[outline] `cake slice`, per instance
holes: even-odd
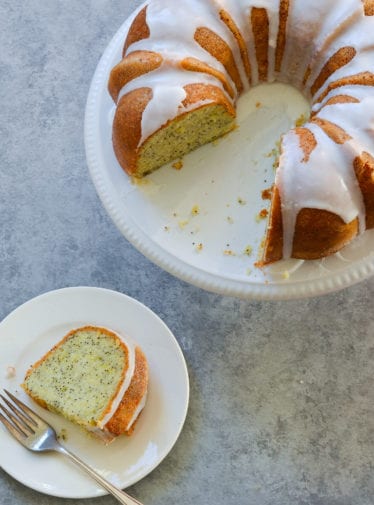
[[[43,407],[60,414],[69,420],[100,436],[104,439],[123,434],[131,435],[137,419],[145,404],[148,380],[148,370],[146,357],[140,348],[127,339],[108,329],[94,326],[85,326],[71,331],[27,371],[22,387],[31,398]]]
[[[168,88],[164,89],[157,83],[154,88],[148,86],[132,90],[119,98],[114,118],[112,139],[115,152],[118,160],[122,167],[129,175],[140,178],[165,164],[182,157],[193,150],[222,136],[234,129],[235,125],[235,112],[234,108],[221,88],[215,85],[195,83],[183,86],[173,85],[171,76]],[[164,100],[161,106],[152,98],[164,95]]]

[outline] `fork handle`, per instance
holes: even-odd
[[[84,470],[99,484],[117,499],[121,504],[126,505],[142,505],[140,502],[115,486],[105,479],[95,471],[76,455],[66,449],[66,448],[59,444],[59,445],[55,447],[55,450],[68,457]]]

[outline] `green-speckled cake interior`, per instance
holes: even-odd
[[[78,424],[95,426],[107,407],[109,401],[116,393],[116,389],[127,364],[127,356],[123,348],[116,339],[92,330],[82,330],[74,333],[59,346],[54,349],[39,365],[34,368],[25,380],[25,385],[32,395],[46,403],[48,408],[59,413]]]

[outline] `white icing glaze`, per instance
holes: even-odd
[[[194,40],[194,34],[199,27],[204,26],[218,34],[231,47],[244,85],[248,87],[238,45],[230,31],[219,17],[220,10],[228,11],[246,44],[252,74],[252,84],[258,83],[258,66],[255,53],[253,32],[250,20],[252,8],[266,8],[269,20],[268,81],[276,79],[293,84],[311,98],[310,88],[320,73],[326,61],[342,47],[348,46],[356,49],[356,55],[351,61],[331,74],[316,93],[315,100],[326,90],[330,83],[344,77],[365,71],[374,72],[374,39],[368,35],[374,32],[374,17],[365,17],[362,0],[342,0],[337,7],[337,0],[315,0],[309,3],[302,0],[290,0],[286,31],[286,42],[279,76],[274,70],[279,24],[279,0],[179,0],[177,8],[174,0],[150,0],[147,9],[147,21],[150,31],[150,37],[130,45],[129,52],[141,49],[159,52],[169,63],[127,84],[121,94],[141,86],[151,87],[154,95],[143,116],[141,142],[169,120],[182,112],[181,103],[185,96],[183,86],[195,82],[209,83],[224,88],[216,78],[201,73],[180,71],[176,63],[186,57],[197,58],[227,75],[223,66]],[[374,124],[374,92],[367,86],[350,84],[329,92],[320,103],[313,103],[312,109],[318,118],[331,122],[343,129],[352,139],[338,145],[317,124],[308,122],[305,126],[314,134],[317,144],[306,163],[296,132],[291,131],[282,137],[282,152],[275,182],[281,194],[284,235],[284,258],[290,257],[297,213],[303,208],[324,209],[339,215],[347,223],[358,217],[361,233],[365,225],[365,209],[353,168],[353,160],[364,151],[374,153],[373,129]],[[331,104],[324,107],[329,98],[345,93],[357,99],[360,103]],[[302,81],[309,67],[310,72],[305,87]]]
[[[250,20],[252,8],[265,8],[267,12],[269,21],[269,37],[268,58],[269,62],[268,81],[271,82],[275,80],[274,66],[275,62],[275,53],[276,49],[279,23],[278,8],[279,3],[272,0],[255,0],[251,2],[247,0],[213,0],[217,7],[228,12],[233,19],[236,25],[239,29],[246,43],[252,72],[252,84],[255,85],[259,82],[257,61],[255,51],[254,37]]]
[[[97,423],[97,428],[103,429],[113,416],[117,409],[120,403],[132,380],[135,368],[135,346],[133,342],[129,339],[111,330],[123,343],[126,347],[128,352],[128,368],[126,372],[121,385],[116,395],[113,399],[109,410],[105,414]]]
[[[250,12],[251,6],[248,0],[212,0],[218,11],[222,10],[229,13],[235,24],[239,30],[243,39],[246,44],[252,75],[252,84],[258,83],[258,72],[253,40],[253,35],[249,21],[250,17]],[[243,81],[246,89],[248,88],[248,83],[245,78]]]
[[[145,406],[147,398],[147,393],[145,393],[142,397],[134,412],[132,417],[129,422],[126,428],[126,430],[129,430],[136,420]]]
[[[235,60],[244,84],[245,82],[245,74],[239,50],[236,46],[233,35],[220,19],[217,11],[209,2],[198,0],[178,0],[178,6],[176,10],[175,0],[153,0],[147,5],[146,20],[150,33],[149,37],[136,42],[129,47],[127,53],[139,50],[150,50],[160,53],[167,60],[179,61],[187,57],[193,57],[206,63],[221,72],[225,72],[223,65],[207,51],[200,46],[194,37],[198,28],[207,27],[227,43],[232,49]]]
[[[151,88],[153,93],[153,97],[146,107],[142,117],[142,134],[138,145],[141,145],[149,136],[175,117],[201,105],[201,101],[193,106],[188,108],[184,106],[182,102],[186,97],[184,86],[198,82],[204,84],[209,84],[217,86],[224,92],[223,86],[219,80],[209,74],[193,72],[189,72],[164,62],[158,69],[143,75],[129,82],[121,91],[118,98],[118,102],[123,95],[135,89],[143,87]]]
[[[281,78],[301,89],[303,78],[316,47],[315,39],[315,35],[321,31],[325,19],[329,12],[333,12],[336,5],[336,0],[325,0],[323,1],[309,2],[306,10],[305,1],[293,1],[289,10],[287,26],[287,41],[282,68]]]
[[[313,83],[318,74],[325,63],[336,51],[346,46],[354,47],[359,54],[368,45],[366,21],[372,25],[369,19],[364,17],[362,3],[355,0],[345,0],[338,9],[333,9],[329,12],[321,29],[314,39],[315,43],[315,50],[309,62],[312,69],[307,85]],[[343,75],[347,75],[345,70]]]
[[[315,149],[311,154],[308,162],[303,162],[304,154],[300,146],[300,139],[293,130],[286,134],[282,143],[283,150],[276,176],[276,184],[279,190],[282,204],[282,215],[284,231],[284,240],[283,255],[285,259],[291,257],[294,232],[297,215],[302,208],[308,208],[325,210],[339,215],[346,224],[358,217],[361,232],[365,221],[365,211],[362,198],[355,175],[352,168],[354,158],[363,151],[355,141],[349,141],[342,145],[335,144],[320,127],[310,123],[306,127],[313,133],[320,148]]]
[[[274,69],[275,63],[275,54],[277,45],[277,41],[279,24],[279,1],[274,3],[274,0],[255,0],[252,2],[250,2],[252,8],[265,8],[267,12],[268,16],[269,24],[269,37],[268,58],[269,64],[267,81],[272,83],[275,79],[275,73]],[[254,81],[254,84],[258,83]]]
[[[316,103],[312,105],[311,110],[316,113],[320,111],[325,105],[328,100],[337,96],[342,95],[346,95],[355,99],[361,101],[368,95],[368,90],[367,86],[355,85],[349,85],[332,90],[320,103]]]

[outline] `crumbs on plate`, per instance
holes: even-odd
[[[191,215],[198,215],[200,213],[200,209],[198,205],[194,205],[191,210]]]
[[[64,428],[62,428],[59,433],[58,435],[58,439],[61,440],[66,441],[67,439],[67,430]]]
[[[181,160],[179,160],[177,161],[173,163],[172,162],[172,167],[176,170],[181,170],[183,167],[183,161]]]
[[[15,377],[16,375],[16,368],[13,366],[7,366],[5,376],[6,379],[10,379]]]

